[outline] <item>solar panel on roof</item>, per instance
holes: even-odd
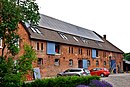
[[[43,27],[48,28],[53,30],[62,32],[74,35],[86,38],[94,40],[103,42],[103,40],[99,37],[92,31],[87,29],[76,26],[62,21],[49,17],[42,14],[41,13],[41,18],[39,24],[40,27]]]

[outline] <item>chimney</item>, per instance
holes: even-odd
[[[103,38],[106,39],[106,35],[103,35]]]

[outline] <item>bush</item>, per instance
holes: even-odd
[[[33,82],[24,84],[23,87],[76,87],[78,85],[82,84],[87,85],[93,80],[100,80],[100,77],[96,76],[85,76],[81,77],[75,76],[70,76],[66,77],[62,77],[52,78],[48,78],[40,80],[36,80]]]

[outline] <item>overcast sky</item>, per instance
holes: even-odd
[[[47,15],[60,20],[76,25],[84,28],[92,30],[103,36],[105,33],[107,36],[107,40],[114,44],[116,46],[120,49],[125,52],[130,52],[130,30],[130,0],[37,0],[40,10],[39,9],[40,13]]]

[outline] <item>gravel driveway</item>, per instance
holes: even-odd
[[[113,86],[114,87],[130,87],[130,73],[126,73],[122,74],[112,74],[108,77],[104,77],[100,79],[103,80],[104,80],[112,84]]]

